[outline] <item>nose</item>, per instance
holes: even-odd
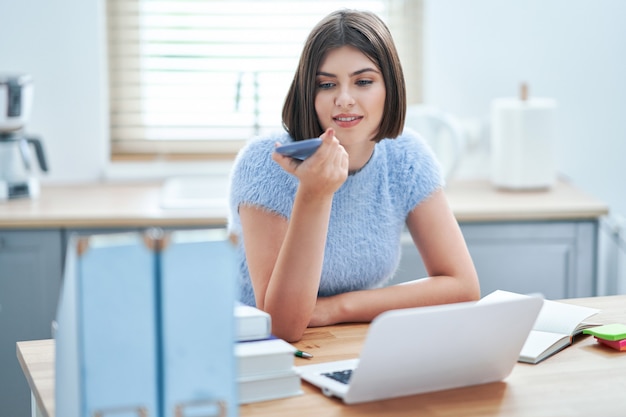
[[[343,108],[347,108],[352,107],[355,103],[354,97],[353,97],[348,88],[342,88],[339,92],[337,98],[336,96],[335,102],[336,106]]]

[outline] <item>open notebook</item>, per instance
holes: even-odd
[[[350,404],[499,381],[509,375],[518,359],[522,347],[542,306],[543,300],[535,297],[525,297],[482,304],[473,302],[388,311],[378,316],[371,324],[359,358],[297,367],[302,379],[320,388],[324,394],[341,398],[344,402]],[[351,375],[346,383],[338,381]]]
[[[572,344],[574,336],[582,333],[584,329],[599,326],[600,324],[585,321],[600,311],[596,309],[552,300],[544,300],[543,306],[533,327],[520,353],[519,361],[527,363],[536,364],[551,356]],[[480,300],[480,303],[487,303],[508,298],[521,298],[529,296],[500,290],[492,293]]]

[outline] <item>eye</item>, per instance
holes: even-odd
[[[373,80],[365,79],[361,79],[363,80],[359,80],[355,83],[359,86],[368,86],[374,83],[374,81]]]
[[[318,88],[324,90],[332,88],[336,85],[335,84],[331,82],[322,82],[318,83]]]

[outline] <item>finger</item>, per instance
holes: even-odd
[[[277,163],[286,171],[292,174],[299,162],[293,158],[281,154],[277,152],[273,152],[271,156],[273,160]]]
[[[326,143],[327,143],[331,144],[335,137],[335,132],[333,128],[329,128],[321,135],[321,139]]]

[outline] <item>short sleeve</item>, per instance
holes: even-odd
[[[398,204],[406,215],[435,191],[445,186],[441,167],[429,145],[416,133],[408,129],[396,139],[397,143],[393,144],[396,174],[392,177],[396,179],[393,184],[396,188],[394,193],[399,199]]]
[[[253,141],[246,145],[239,153],[231,170],[229,194],[229,230],[240,235],[241,227],[238,210],[241,205],[254,205],[288,218],[290,217],[293,204],[293,198],[297,184],[297,179],[283,170],[271,157],[274,148],[275,138],[267,138]]]

